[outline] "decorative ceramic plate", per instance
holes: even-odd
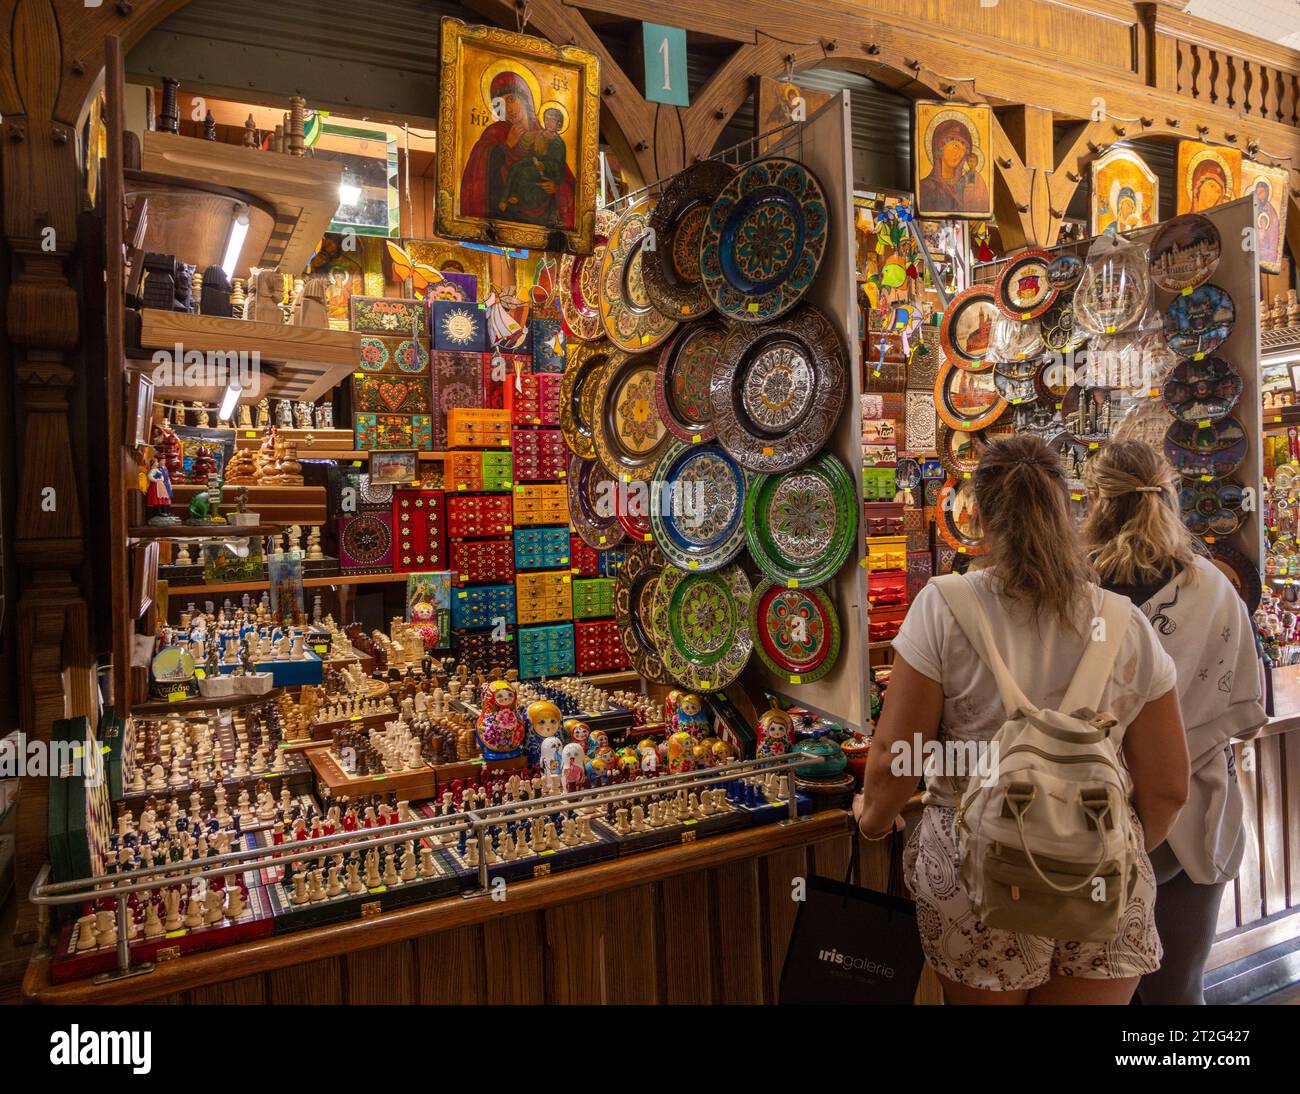
[[[619,484],[597,461],[582,459],[575,454],[570,461],[567,478],[570,524],[588,546],[600,550],[616,546],[623,541],[625,534],[615,515],[615,507]]]
[[[653,307],[646,292],[643,274],[643,248],[651,210],[649,202],[642,202],[628,208],[619,218],[611,232],[601,261],[599,301],[600,314],[606,335],[617,348],[631,352],[650,350],[663,341],[673,330],[675,323]]]
[[[1220,357],[1210,357],[1202,360],[1182,359],[1165,381],[1162,392],[1165,403],[1175,419],[1185,422],[1198,422],[1216,420],[1229,414],[1238,403],[1244,388],[1243,380],[1232,365]]]
[[[750,657],[753,645],[747,622],[752,591],[749,580],[737,565],[708,573],[688,573],[670,566],[662,570],[654,599],[653,624],[664,666],[670,675],[681,684],[701,693],[722,690],[737,678]]]
[[[700,268],[705,291],[720,313],[742,323],[768,322],[786,314],[801,301],[813,285],[825,251],[829,224],[828,206],[822,186],[812,171],[794,160],[776,157],[758,160],[743,168],[721,191],[711,207],[700,238]]]
[[[1189,482],[1180,490],[1179,499],[1184,523],[1192,533],[1211,541],[1231,535],[1240,527],[1243,517],[1244,488],[1235,480],[1218,480],[1210,483]]]
[[[745,532],[743,516],[750,475],[717,443],[694,445],[676,441],[661,459],[651,482],[650,523],[655,542],[674,566],[689,570],[708,571],[717,569],[734,559],[744,546]]]
[[[1160,398],[1147,398],[1133,401],[1126,411],[1112,438],[1116,440],[1140,440],[1158,450],[1162,450],[1165,436],[1173,419]]]
[[[1176,296],[1166,312],[1164,323],[1166,342],[1171,350],[1183,357],[1207,356],[1217,350],[1230,335],[1235,321],[1235,307],[1229,293],[1214,284],[1204,284],[1188,293]]]
[[[671,679],[663,665],[652,625],[653,604],[661,573],[668,563],[653,545],[642,543],[629,548],[615,578],[614,608],[620,638],[636,672],[645,679],[658,683],[667,683]]]
[[[905,457],[899,459],[896,470],[896,484],[899,489],[910,490],[917,488],[922,483],[922,473],[920,464],[915,458]]]
[[[1262,589],[1258,567],[1246,556],[1233,548],[1217,543],[1210,548],[1211,561],[1225,574],[1245,603],[1249,612],[1253,613],[1258,607],[1261,599]]]
[[[1209,219],[1199,214],[1184,214],[1167,221],[1156,233],[1149,246],[1149,266],[1152,279],[1160,288],[1172,293],[1181,293],[1202,284],[1215,272],[1221,256],[1222,245],[1219,231]]]
[[[1084,489],[1083,475],[1084,465],[1090,452],[1088,445],[1081,443],[1066,429],[1059,429],[1044,437],[1045,443],[1057,453],[1064,474],[1072,492],[1080,492]]]
[[[1115,388],[1074,385],[1066,392],[1061,404],[1061,416],[1065,428],[1076,442],[1095,449],[1111,436],[1123,415],[1122,392]]]
[[[945,469],[955,478],[969,478],[977,468],[980,459],[989,444],[982,432],[958,430],[945,426],[941,428],[938,450],[940,459]]]
[[[990,351],[985,361],[1004,362],[1023,361],[1041,355],[1044,345],[1040,323],[1034,320],[1026,321],[1011,318],[999,312],[993,323]]]
[[[681,328],[665,345],[660,355],[657,373],[656,398],[660,417],[668,431],[677,439],[693,443],[712,441],[715,434],[709,397],[710,379],[726,336],[726,328],[717,320],[704,320]]]
[[[937,529],[941,537],[959,554],[974,555],[983,554],[987,549],[976,515],[975,493],[972,480],[950,478],[945,482],[936,505]]]
[[[842,411],[847,387],[845,353],[838,334],[828,318],[809,304],[782,321],[756,326],[734,326],[728,334],[711,379],[710,400],[717,439],[738,462],[751,471],[771,475],[806,463],[825,444]]]
[[[1118,247],[1106,249],[1088,262],[1074,295],[1075,326],[1087,335],[1109,335],[1130,329],[1144,313],[1150,294],[1149,280],[1145,265],[1128,249]]]
[[[994,382],[999,395],[1010,405],[1017,406],[1037,400],[1038,392],[1034,374],[1023,378],[1011,373],[1005,372],[999,364],[994,371]]]
[[[650,478],[659,459],[673,439],[663,426],[656,399],[657,377],[657,360],[654,354],[628,354],[610,365],[601,375],[594,396],[593,439],[596,456],[610,474],[624,482]]]
[[[651,491],[651,483],[647,480],[633,480],[616,493],[615,498],[616,519],[619,525],[633,543],[645,543],[652,542],[653,538],[649,520],[649,502]]]
[[[949,362],[962,369],[977,371],[989,367],[988,355],[991,347],[993,322],[1000,313],[994,301],[992,289],[983,285],[977,285],[967,289],[952,298],[944,311],[940,331],[940,343]]]
[[[560,261],[558,283],[558,300],[560,311],[569,335],[577,341],[593,341],[604,338],[605,334],[600,308],[600,272],[607,240],[617,218],[609,211],[602,209],[595,213],[595,244],[591,254],[578,256],[565,254]]]
[[[1074,384],[1077,378],[1073,369],[1069,368],[1062,362],[1058,362],[1049,356],[1044,358],[1035,378],[1041,399],[1054,409],[1059,411],[1064,396]]]
[[[646,292],[653,306],[665,316],[680,322],[699,318],[712,310],[712,304],[701,280],[700,240],[712,206],[721,191],[735,174],[735,168],[717,161],[708,160],[698,162],[673,178],[660,195],[649,223],[655,234],[653,254],[648,249],[642,268]]]
[[[1076,285],[1080,279],[1084,269],[1082,260],[1074,254],[1059,254],[1053,258],[1048,267],[1048,279],[1053,288],[1060,290],[1070,288]]]
[[[1205,425],[1176,421],[1170,425],[1165,437],[1164,451],[1171,464],[1185,477],[1207,480],[1229,476],[1237,470],[1247,453],[1248,439],[1239,422],[1232,416]]]
[[[981,429],[992,424],[1004,413],[1008,405],[998,392],[992,371],[970,372],[950,362],[941,368],[935,387],[935,407],[940,420],[951,428],[972,431]]]
[[[754,591],[749,603],[749,628],[759,658],[770,671],[792,684],[808,683],[821,678],[834,666],[840,650],[841,634],[837,613],[829,597],[820,589],[792,589],[765,579]]]
[[[1013,257],[1003,271],[994,290],[995,303],[1004,314],[1015,319],[1026,321],[1042,314],[1054,301],[1058,291],[1052,283],[1048,272],[1054,257],[1044,250],[1029,249]]]
[[[1010,420],[1011,427],[1015,433],[1025,433],[1045,437],[1061,428],[1060,417],[1054,403],[1042,398],[1040,392],[1040,398],[1033,403],[1025,404],[1014,408]]]
[[[767,578],[793,589],[821,585],[838,571],[856,544],[857,505],[855,484],[843,464],[830,453],[824,453],[802,467],[776,475],[754,477],[746,497],[744,520],[746,539],[751,557]]]
[[[594,431],[594,415],[595,401],[602,377],[608,368],[622,360],[623,354],[604,341],[577,344],[568,361],[561,382],[559,401],[559,421],[563,436],[571,451],[583,459],[595,458]]]
[[[1088,337],[1075,327],[1073,306],[1074,294],[1070,291],[1061,291],[1054,302],[1041,316],[1039,323],[1043,345],[1048,350],[1060,353],[1074,352],[1086,343]]]

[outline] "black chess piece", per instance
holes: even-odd
[[[154,308],[168,311],[172,310],[176,292],[175,281],[176,260],[174,255],[152,252],[147,252],[144,258],[144,271],[145,277],[141,294],[141,303],[143,307]]]
[[[222,267],[214,264],[207,267],[203,274],[200,310],[203,315],[226,317],[232,317],[231,297],[231,285]]]
[[[195,311],[192,290],[195,265],[177,261],[173,278],[174,282],[174,300],[171,310],[182,312],[191,312]]]
[[[178,97],[179,81],[170,77],[162,77],[162,101],[157,121],[159,131],[179,134],[179,118]]]
[[[216,132],[216,124],[215,119],[210,109],[206,113],[203,123],[203,139],[210,141],[216,141],[217,137]]]

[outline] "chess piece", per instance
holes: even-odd
[[[179,81],[173,78],[164,76],[162,80],[162,99],[157,118],[158,131],[175,134],[179,133],[179,118],[178,97]]]
[[[237,920],[246,913],[247,909],[244,902],[244,896],[242,886],[228,879],[225,889],[226,895],[225,917],[232,922]]]
[[[166,934],[180,929],[183,925],[183,921],[180,915],[181,895],[180,891],[173,888],[165,891],[163,895],[164,915],[163,929]]]
[[[207,267],[202,276],[199,292],[201,299],[201,314],[206,315],[224,317],[231,317],[233,313],[232,298],[232,287],[222,267],[214,264]]]
[[[210,109],[206,113],[203,122],[203,139],[216,142],[217,137],[215,119]]]
[[[188,902],[186,913],[182,921],[184,926],[191,929],[197,928],[203,925],[203,908],[202,904],[197,896],[191,896]]]
[[[293,320],[294,324],[303,327],[325,329],[329,327],[329,320],[326,299],[327,280],[323,277],[315,276],[305,280],[302,292],[295,305]]]
[[[161,937],[164,933],[164,928],[159,913],[158,901],[150,900],[147,905],[143,933],[146,940],[151,940]]]
[[[244,318],[251,321],[273,323],[282,322],[279,304],[283,289],[283,276],[278,269],[255,267],[250,270],[247,294],[244,310]]]
[[[96,949],[96,935],[95,926],[97,918],[95,912],[79,917],[76,922],[75,932],[76,936],[75,951],[79,953],[90,951]]]
[[[242,142],[243,147],[256,149],[260,147],[257,128],[253,115],[250,113],[244,124],[244,130]]]
[[[203,923],[208,926],[213,926],[220,923],[223,917],[224,901],[221,891],[214,889],[209,889],[205,895],[204,902]]]

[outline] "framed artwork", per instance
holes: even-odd
[[[437,232],[444,237],[489,242],[500,245],[584,254],[592,252],[599,171],[599,62],[592,52],[497,28],[470,25],[446,16],[441,22],[441,75],[436,210]]]
[[[1240,193],[1242,158],[1240,150],[1192,141],[1180,141],[1178,147],[1177,172],[1178,184],[1177,213],[1203,212],[1227,201],[1234,200]]]
[[[369,456],[370,479],[373,484],[382,485],[405,485],[419,482],[418,452],[414,449],[373,450]]]
[[[917,215],[924,217],[952,217],[987,219],[993,216],[993,160],[991,152],[992,109],[985,105],[966,106],[943,102],[916,102],[914,147],[917,206]]]
[[[490,280],[488,256],[486,252],[470,249],[452,241],[405,239],[402,243],[402,250],[415,268],[424,267],[437,271],[444,280],[430,285],[424,296],[433,299],[455,299],[473,301],[478,299],[480,286],[486,288]],[[394,275],[402,273],[390,247],[389,258],[394,267]]]
[[[154,540],[132,546],[132,571],[131,610],[133,619],[138,619],[146,613],[153,602],[155,587],[157,583],[159,559],[159,542]]]
[[[1129,148],[1115,147],[1093,161],[1091,166],[1090,225],[1092,235],[1122,233],[1153,224],[1158,216],[1158,179],[1136,152]]]
[[[140,447],[152,444],[152,426],[154,395],[154,385],[151,376],[143,371],[127,370],[126,377],[128,388],[127,414],[125,418],[127,435],[125,440],[128,447]]]
[[[398,158],[398,141],[384,129],[372,129],[326,121],[313,148],[313,157],[339,163],[342,170],[339,190],[340,202],[327,231],[362,236],[398,237],[399,233]]]
[[[1260,270],[1275,275],[1281,272],[1285,233],[1285,223],[1287,207],[1287,172],[1285,168],[1264,165],[1244,159],[1241,164],[1240,196],[1252,195],[1255,199],[1256,219],[1256,242]]]

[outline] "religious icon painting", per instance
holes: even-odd
[[[1206,211],[1238,196],[1242,169],[1242,152],[1237,149],[1210,145],[1194,141],[1181,141],[1178,146],[1177,177],[1179,181],[1176,210],[1178,214]]]
[[[993,158],[991,152],[992,111],[987,105],[964,106],[945,102],[916,102],[914,147],[918,215],[924,217],[953,217],[987,219],[993,217]]]
[[[437,231],[442,236],[531,249],[587,254],[593,249],[599,166],[599,64],[595,54],[574,46],[559,46],[532,36],[444,17],[441,24],[441,74],[436,209]]]
[[[1091,193],[1090,210],[1092,235],[1123,233],[1155,223],[1158,216],[1159,180],[1134,149],[1114,147],[1091,163]]]
[[[468,302],[436,300],[432,305],[433,344],[435,349],[462,352],[483,352],[486,348],[486,314],[476,303]]]
[[[1288,205],[1287,172],[1285,168],[1264,165],[1244,159],[1241,164],[1240,196],[1253,196],[1255,200],[1256,224],[1256,248],[1261,271],[1273,274],[1281,273],[1286,214]]]

